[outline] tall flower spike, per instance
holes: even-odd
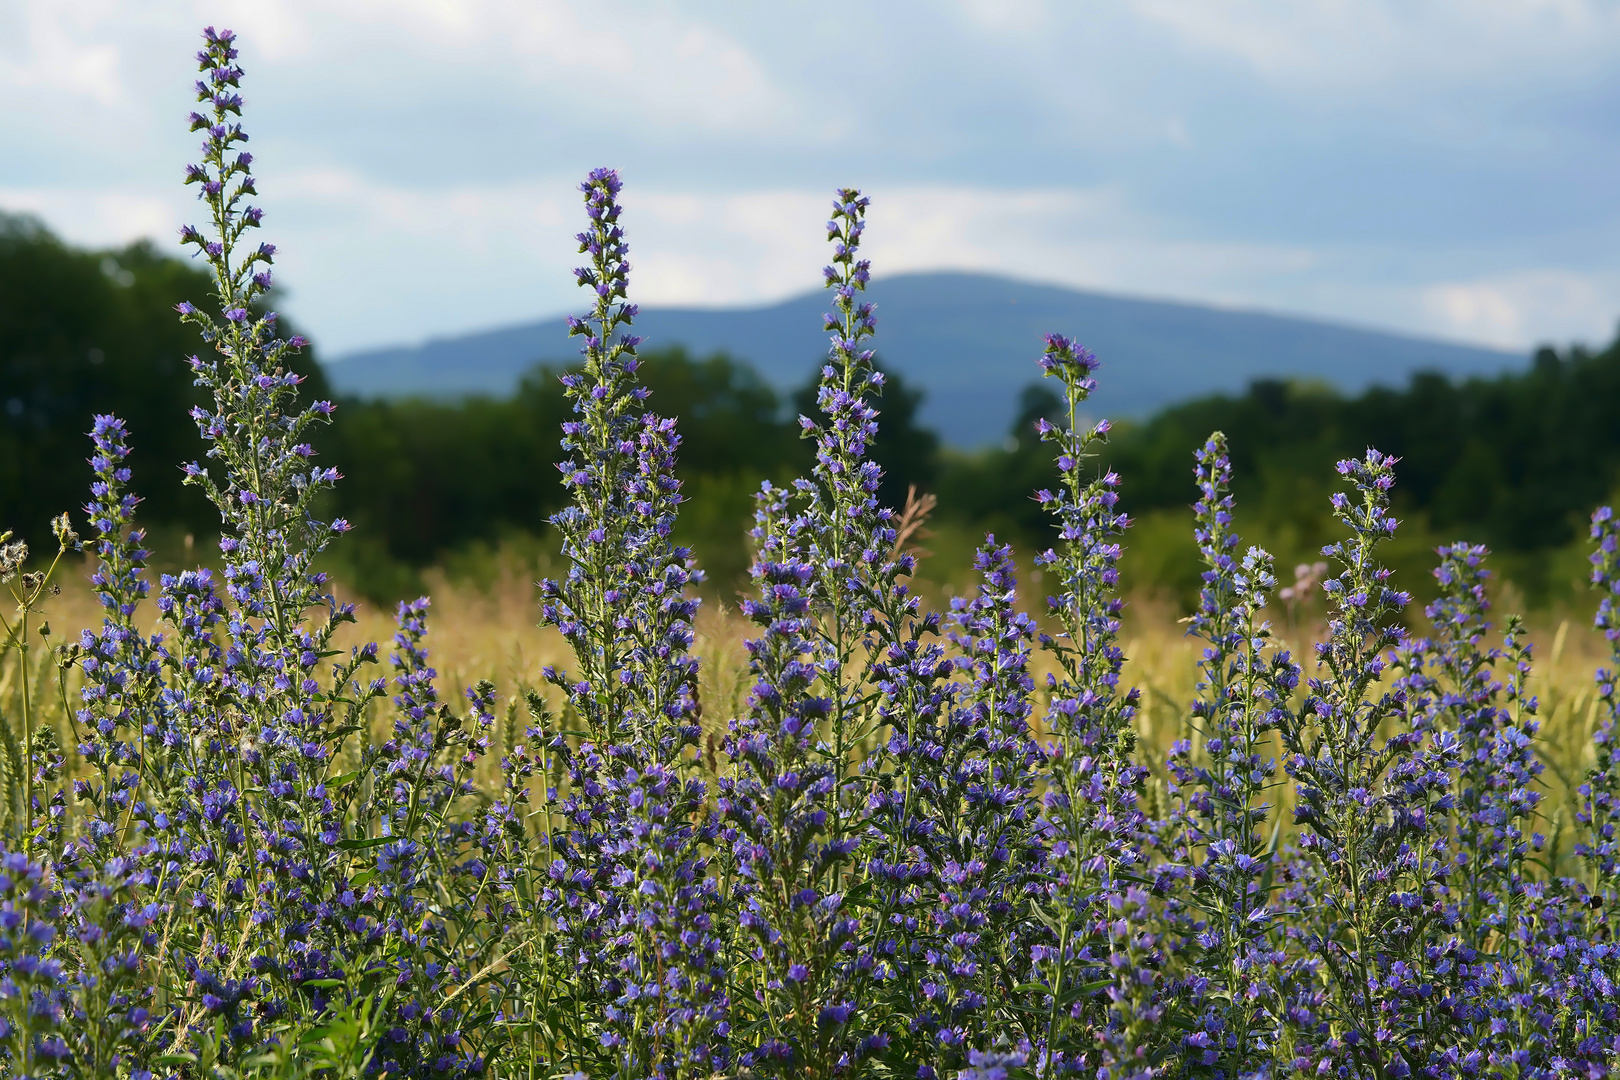
[[[916,562],[899,544],[894,514],[877,500],[882,469],[869,457],[879,415],[872,402],[884,383],[867,345],[875,329],[875,308],[860,298],[870,278],[870,265],[858,257],[868,200],[853,189],[840,189],[826,230],[835,254],[824,274],[835,301],[823,324],[832,337],[817,396],[821,421],[800,417],[805,436],[815,441],[816,463],[811,478],[797,480],[792,497],[767,485],[760,497],[759,555],[753,571],[760,598],[747,609],[766,635],[748,646],[757,683],[748,716],[734,725],[731,743],[742,766],[728,799],[735,825],[752,842],[736,851],[752,904],[749,929],[763,941],[761,953],[772,973],[757,1003],[771,1018],[754,1063],[759,1066],[812,1075],[885,1048],[895,1060],[905,1060],[916,1048],[889,1043],[902,1030],[857,1037],[880,992],[900,993],[900,976],[920,955],[915,941],[930,862],[922,846],[921,794],[937,780],[938,730],[948,705],[950,666],[937,639],[938,615],[925,614],[905,583]],[[843,904],[849,889],[871,890],[873,913],[868,922]],[[859,954],[851,963],[838,957],[852,948]],[[853,858],[867,836],[863,860]]]
[[[877,411],[870,400],[882,391],[882,375],[873,368],[874,354],[866,345],[875,332],[875,305],[859,299],[870,279],[870,261],[858,258],[869,200],[854,189],[839,189],[825,230],[834,248],[833,262],[823,270],[827,288],[834,293],[834,311],[823,316],[824,329],[831,334],[828,362],[823,368],[817,396],[822,423],[800,416],[804,435],[815,441],[816,459],[812,482],[800,480],[798,488],[810,498],[802,532],[809,561],[818,568],[815,590],[818,611],[825,613],[821,637],[830,662],[822,664],[823,689],[832,703],[829,738],[834,759],[841,769],[851,748],[872,732],[868,731],[866,672],[853,660],[858,639],[873,626],[865,601],[856,597],[877,579],[894,539],[889,514],[877,500],[882,471],[867,453],[877,433]]]
[[[1594,622],[1610,646],[1610,665],[1599,670],[1596,676],[1603,713],[1593,740],[1595,763],[1579,790],[1582,802],[1577,818],[1583,832],[1576,850],[1585,863],[1590,888],[1611,911],[1620,899],[1620,754],[1615,742],[1620,735],[1620,692],[1616,685],[1620,677],[1620,524],[1609,506],[1599,508],[1592,517],[1591,536],[1597,546],[1591,556],[1591,585],[1602,597]]]
[[[674,420],[645,415],[637,439],[635,470],[627,485],[630,523],[620,583],[634,604],[629,652],[624,665],[631,696],[631,724],[641,731],[661,762],[680,761],[686,748],[696,746],[700,733],[696,718],[698,665],[690,650],[695,639],[693,624],[700,603],[690,590],[703,579],[690,551],[671,540],[682,498],[675,470],[680,439]]]
[[[1392,586],[1392,571],[1380,564],[1377,549],[1398,527],[1389,507],[1396,460],[1371,449],[1363,459],[1340,461],[1338,469],[1352,489],[1332,495],[1334,514],[1351,535],[1322,550],[1343,569],[1322,584],[1330,602],[1329,639],[1317,646],[1318,666],[1299,716],[1280,727],[1288,771],[1294,781],[1304,870],[1333,901],[1302,912],[1305,945],[1327,975],[1323,1010],[1337,1036],[1326,1045],[1326,1056],[1356,1070],[1390,1076],[1457,1047],[1455,1016],[1442,1004],[1464,978],[1455,960],[1427,942],[1420,929],[1442,896],[1452,865],[1448,819],[1458,753],[1456,735],[1413,726],[1405,687],[1383,684],[1391,660],[1386,651],[1406,636],[1398,620],[1411,598]],[[1414,986],[1435,999],[1433,1007],[1406,1006]]]
[[[855,1003],[853,991],[867,976],[849,965],[844,954],[858,943],[859,921],[843,908],[842,876],[851,873],[858,835],[843,835],[839,793],[842,769],[816,737],[834,708],[831,699],[817,695],[818,666],[808,660],[816,646],[812,591],[818,568],[804,557],[805,517],[793,515],[787,491],[766,484],[758,497],[755,528],[756,556],[751,571],[757,597],[744,602],[743,611],[762,632],[746,643],[753,682],[746,712],[732,721],[724,749],[736,772],[720,780],[719,805],[732,837],[727,849],[736,867],[732,898],[738,909],[739,947],[758,971],[750,1001],[736,1003],[758,1019],[759,1033],[739,1049],[738,1064],[764,1076],[828,1076],[851,1049],[847,1040]]]
[[[1077,754],[1102,756],[1115,771],[1128,757],[1135,742],[1130,723],[1136,709],[1137,691],[1119,692],[1119,679],[1124,657],[1117,644],[1123,601],[1117,596],[1120,540],[1131,521],[1117,510],[1119,477],[1111,472],[1088,479],[1084,463],[1107,441],[1108,420],[1082,429],[1081,407],[1095,389],[1095,356],[1067,338],[1050,334],[1040,364],[1044,374],[1063,381],[1069,421],[1060,427],[1042,418],[1037,426],[1043,441],[1055,444],[1062,487],[1057,493],[1045,489],[1036,496],[1058,525],[1061,551],[1050,549],[1037,556],[1037,565],[1057,576],[1061,591],[1048,599],[1048,607],[1062,631],[1058,637],[1043,636],[1042,643],[1058,661],[1063,677],[1052,676],[1049,685],[1056,691],[1049,724],[1071,758]]]
[[[1483,644],[1490,627],[1485,546],[1459,543],[1439,549],[1440,562],[1434,572],[1441,594],[1425,609],[1434,636],[1403,643],[1398,655],[1415,728],[1456,735],[1460,757],[1451,816],[1458,873],[1466,876],[1461,934],[1471,947],[1483,950],[1492,936],[1501,934],[1517,903],[1527,849],[1525,828],[1541,798],[1535,779],[1542,769],[1534,754],[1536,700],[1522,685],[1530,663],[1530,648],[1518,616],[1510,617],[1501,650]],[[1511,665],[1506,686],[1497,676],[1496,666],[1505,660]]]
[[[602,1065],[622,1075],[694,1075],[725,1062],[726,981],[719,958],[718,893],[703,851],[718,827],[706,807],[706,787],[690,770],[698,737],[695,660],[690,655],[697,602],[690,592],[701,578],[689,551],[672,540],[681,494],[674,472],[678,443],[674,422],[645,413],[646,388],[637,380],[639,338],[619,332],[637,313],[626,301],[629,271],[616,172],[598,168],[581,185],[591,226],[576,238],[591,264],[575,271],[577,280],[596,294],[592,314],[569,322],[571,334],[585,338],[582,366],[562,379],[575,416],[563,427],[569,458],[561,467],[572,503],[554,517],[570,567],[565,580],[542,582],[543,621],[559,628],[574,650],[578,677],[547,672],[585,724],[591,740],[576,749],[551,732],[550,747],[566,765],[572,791],[550,801],[568,823],[557,838],[551,895],[565,959],[581,962],[581,977],[571,989],[595,1034]]]
[[[928,847],[927,807],[943,781],[941,736],[953,691],[937,613],[925,612],[908,585],[916,557],[900,543],[895,512],[878,500],[882,470],[871,457],[883,380],[869,345],[875,331],[875,305],[861,298],[870,279],[870,263],[858,257],[869,201],[853,188],[837,191],[826,233],[834,246],[833,263],[823,270],[835,309],[822,317],[831,345],[818,390],[819,423],[800,418],[816,447],[816,463],[806,491],[806,558],[820,570],[815,587],[822,695],[833,703],[824,739],[840,776],[832,833],[845,841],[863,826],[869,839],[862,869],[871,880],[874,912],[859,969],[874,980],[852,1008],[858,1018],[871,996],[910,994],[916,966],[926,963],[920,937],[944,867]],[[935,1051],[931,1032],[898,1024],[888,1032],[892,1059],[922,1061]],[[865,777],[864,820],[851,773]],[[877,1009],[898,1015],[911,1005],[897,1000]],[[830,887],[854,881],[835,869]]]
[[[205,721],[184,733],[199,776],[175,793],[173,806],[145,803],[163,791],[149,780],[137,800],[155,827],[179,822],[203,877],[190,897],[194,919],[208,930],[186,968],[196,990],[218,1000],[197,1031],[200,1036],[225,1020],[233,1055],[254,1043],[259,1018],[288,1011],[324,1011],[329,993],[309,984],[334,978],[372,950],[354,927],[328,915],[348,896],[354,857],[372,860],[370,848],[345,850],[346,807],[354,792],[328,789],[334,763],[382,687],[361,685],[356,674],[376,657],[374,650],[357,650],[324,681],[319,677],[339,626],[354,621],[354,606],[336,601],[315,561],[348,524],[318,516],[320,496],[338,480],[336,470],[317,466],[308,436],[334,412],[330,402],[299,403],[300,376],[288,364],[307,341],[277,336],[277,316],[259,306],[270,286],[275,246],[246,240],[263,216],[247,199],[257,194],[241,123],[240,69],[234,34],[206,30],[192,130],[205,132],[202,161],[187,168],[187,183],[197,185],[209,224],[182,229],[182,238],[213,270],[216,311],[178,304],[181,320],[196,327],[213,352],[190,360],[197,382],[212,400],[192,412],[215,466],[187,465],[186,481],[201,487],[220,511],[225,613],[215,620],[211,584],[197,577],[175,581],[172,598],[183,632],[168,660],[174,673],[218,644],[223,662],[196,669],[207,681],[185,687],[192,715]],[[217,624],[222,640],[208,642]]]
[[[1264,883],[1274,869],[1271,842],[1262,827],[1269,813],[1265,795],[1275,776],[1276,761],[1267,751],[1268,733],[1289,717],[1289,701],[1299,681],[1299,668],[1277,644],[1261,613],[1276,582],[1269,553],[1254,547],[1238,561],[1239,538],[1232,528],[1231,468],[1224,434],[1216,431],[1197,453],[1196,480],[1200,495],[1195,507],[1195,537],[1207,569],[1188,633],[1207,642],[1200,661],[1199,695],[1190,712],[1202,739],[1201,754],[1184,738],[1173,746],[1169,762],[1181,831],[1175,855],[1185,868],[1189,900],[1204,922],[1192,931],[1197,935],[1199,974],[1210,981],[1210,1014],[1189,1044],[1207,1064],[1221,1063],[1229,1076],[1248,1075],[1260,1068],[1275,1039],[1276,998],[1267,964],[1271,897]]]
[[[1040,364],[1045,375],[1063,382],[1068,422],[1060,426],[1043,419],[1036,426],[1043,440],[1055,445],[1061,485],[1058,491],[1043,490],[1036,496],[1058,526],[1060,545],[1037,556],[1036,563],[1059,586],[1046,602],[1060,633],[1041,636],[1041,643],[1056,662],[1057,672],[1048,675],[1049,706],[1046,716],[1048,767],[1043,824],[1051,844],[1051,872],[1037,914],[1050,933],[1049,943],[1031,947],[1037,979],[1044,984],[1050,1004],[1045,1024],[1046,1055],[1041,1076],[1084,1067],[1096,1047],[1093,1032],[1107,1024],[1106,1015],[1058,1007],[1076,987],[1099,977],[1098,965],[1109,947],[1100,906],[1116,874],[1140,867],[1143,815],[1135,803],[1144,771],[1132,762],[1137,690],[1120,691],[1124,654],[1117,644],[1123,601],[1118,595],[1118,561],[1129,518],[1117,510],[1119,477],[1111,472],[1088,478],[1086,462],[1107,439],[1108,421],[1082,428],[1081,408],[1094,389],[1095,356],[1066,337],[1050,334]]]
[[[638,309],[625,301],[630,268],[618,197],[623,185],[614,169],[596,169],[580,184],[591,226],[576,236],[580,253],[590,255],[590,265],[574,270],[577,282],[592,291],[596,300],[591,315],[567,319],[571,335],[583,338],[581,367],[562,378],[575,418],[563,425],[563,447],[570,456],[558,466],[571,503],[551,519],[561,536],[569,570],[564,581],[542,581],[542,622],[557,627],[571,645],[579,671],[578,682],[553,672],[552,679],[566,693],[598,744],[616,743],[630,714],[626,667],[633,649],[631,612],[636,599],[619,574],[619,563],[631,542],[632,515],[626,492],[637,472],[637,436],[646,390],[636,382],[638,337],[618,331],[631,325]]]
[[[207,29],[198,61],[204,77],[196,83],[197,98],[208,112],[191,114],[191,128],[206,133],[201,162],[187,167],[186,183],[196,184],[211,221],[206,228],[184,227],[181,241],[204,257],[213,273],[218,316],[185,302],[176,306],[183,321],[196,326],[217,355],[190,358],[197,383],[211,393],[213,405],[192,410],[210,457],[223,464],[223,477],[196,462],[186,467],[186,482],[201,486],[219,509],[225,531],[221,544],[245,608],[266,618],[270,646],[279,649],[291,648],[306,611],[317,604],[328,608],[329,631],[348,614],[325,592],[326,576],[312,569],[314,558],[349,525],[342,520],[323,521],[315,515],[318,496],[338,479],[336,470],[312,465],[314,453],[306,438],[311,426],[328,421],[334,406],[321,400],[300,409],[297,388],[303,379],[286,362],[308,343],[300,337],[278,338],[275,312],[260,312],[255,305],[269,289],[275,245],[245,243],[245,234],[261,225],[262,211],[245,201],[257,193],[240,118],[243,103],[238,90],[243,77],[232,32]]]
[[[640,998],[640,1033],[670,1077],[709,1075],[728,1061],[729,978],[722,958],[721,901],[716,878],[708,873],[709,855],[720,826],[707,804],[708,786],[694,768],[700,729],[697,717],[697,660],[690,654],[697,603],[689,588],[700,579],[688,550],[670,540],[682,495],[674,473],[679,438],[674,421],[646,416],[639,434],[635,474],[628,487],[632,502],[622,586],[633,596],[632,648],[626,662],[633,726],[640,736],[633,759],[626,755],[623,781],[637,857],[631,907],[637,929],[630,968],[651,993]]]
[[[923,943],[920,967],[923,1000],[912,1004],[917,1024],[937,1042],[930,1055],[941,1063],[935,1072],[944,1077],[953,1064],[973,1066],[1016,1025],[1017,1010],[1039,1007],[1027,998],[1024,961],[1034,943],[1026,898],[1048,857],[1038,829],[1035,793],[1041,755],[1029,728],[1034,684],[1028,670],[1035,620],[1016,609],[1016,581],[1011,547],[997,544],[992,535],[979,549],[974,561],[981,578],[976,595],[952,600],[951,637],[972,680],[955,701],[938,743],[943,752],[937,777],[919,785],[919,800],[928,829],[920,845],[927,851],[932,872],[925,884],[928,913],[916,935]]]
[[[570,503],[550,519],[560,534],[569,572],[562,581],[541,581],[541,623],[556,626],[571,646],[577,673],[545,670],[583,724],[587,741],[573,748],[557,728],[546,731],[548,749],[565,769],[569,783],[548,793],[556,850],[549,896],[561,960],[577,968],[567,990],[579,1028],[574,1040],[589,1072],[651,1068],[648,1047],[632,1036],[646,980],[639,970],[631,891],[635,872],[626,773],[638,774],[650,717],[635,705],[636,620],[641,599],[625,579],[625,554],[642,534],[635,526],[634,498],[645,389],[636,381],[638,337],[618,332],[632,323],[637,309],[626,301],[630,268],[618,197],[623,185],[616,171],[594,169],[580,186],[590,226],[575,237],[590,263],[574,271],[577,283],[594,294],[591,314],[568,320],[571,336],[583,338],[581,365],[561,378],[574,415],[562,428],[567,459],[559,464]]]
[[[157,722],[157,642],[144,637],[136,627],[136,610],[151,588],[142,575],[148,552],[143,548],[144,534],[132,525],[139,498],[129,488],[127,429],[122,421],[109,415],[96,417],[91,434],[95,451],[90,462],[96,476],[85,511],[98,536],[92,544],[98,559],[91,580],[105,615],[100,632],[84,630],[80,642],[80,664],[85,676],[80,690],[82,705],[76,716],[80,755],[96,771],[97,782],[79,784],[80,799],[93,809],[84,839],[102,849],[128,814],[128,789],[140,775],[146,724]]]

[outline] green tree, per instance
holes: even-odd
[[[87,432],[96,413],[116,412],[128,423],[144,500],[144,521],[175,525],[207,535],[217,527],[217,515],[200,493],[182,488],[179,464],[200,457],[204,445],[186,414],[199,399],[186,358],[205,348],[194,329],[180,323],[173,306],[183,300],[203,300],[213,287],[209,275],[143,241],[118,250],[88,251],[67,246],[33,218],[0,213],[0,516],[0,529],[14,528],[39,550],[49,548],[47,522],[52,515],[84,505],[91,478]],[[327,397],[326,382],[314,360],[304,358],[302,371],[313,396]]]

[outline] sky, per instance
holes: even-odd
[[[284,309],[328,355],[521,322],[585,306],[571,279],[583,217],[577,181],[598,164],[620,169],[632,256],[631,297],[644,304],[730,305],[773,301],[819,285],[831,191],[856,185],[873,198],[866,243],[876,273],[966,268],[1122,294],[1298,314],[1512,349],[1613,339],[1620,302],[1620,0],[867,0],[863,3],[636,0],[0,0],[0,209],[33,213],[71,242],[105,247],[152,236],[168,251],[199,208],[181,176],[200,139],[186,130],[201,26],[231,27],[241,38],[246,118]]]

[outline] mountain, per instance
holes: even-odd
[[[1022,387],[1040,376],[1036,363],[1045,332],[1063,332],[1091,347],[1102,363],[1095,405],[1098,415],[1135,418],[1182,399],[1220,391],[1239,391],[1257,377],[1319,379],[1351,393],[1373,384],[1400,385],[1411,373],[1429,369],[1457,376],[1490,375],[1524,362],[1517,354],[1285,316],[1119,297],[974,273],[910,273],[873,281],[867,296],[877,304],[876,350],[883,363],[926,391],[921,418],[953,445],[973,448],[1005,437]],[[497,330],[346,355],[327,366],[338,390],[365,396],[506,394],[535,361],[571,361],[577,354],[560,317]],[[802,384],[820,364],[828,346],[820,315],[831,308],[829,295],[820,290],[766,306],[724,309],[644,308],[634,328],[652,346],[680,343],[699,356],[722,350],[749,363],[781,390]]]

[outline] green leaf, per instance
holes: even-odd
[[[845,891],[843,895],[843,904],[859,906],[865,904],[874,884],[873,880],[869,878]]]
[[[336,846],[341,850],[360,850],[378,847],[397,840],[400,838],[386,835],[365,839],[351,839],[338,841]]]
[[[1059,1001],[1060,1005],[1071,1004],[1078,999],[1095,993],[1110,985],[1111,980],[1105,978],[1076,985],[1065,991]]]

